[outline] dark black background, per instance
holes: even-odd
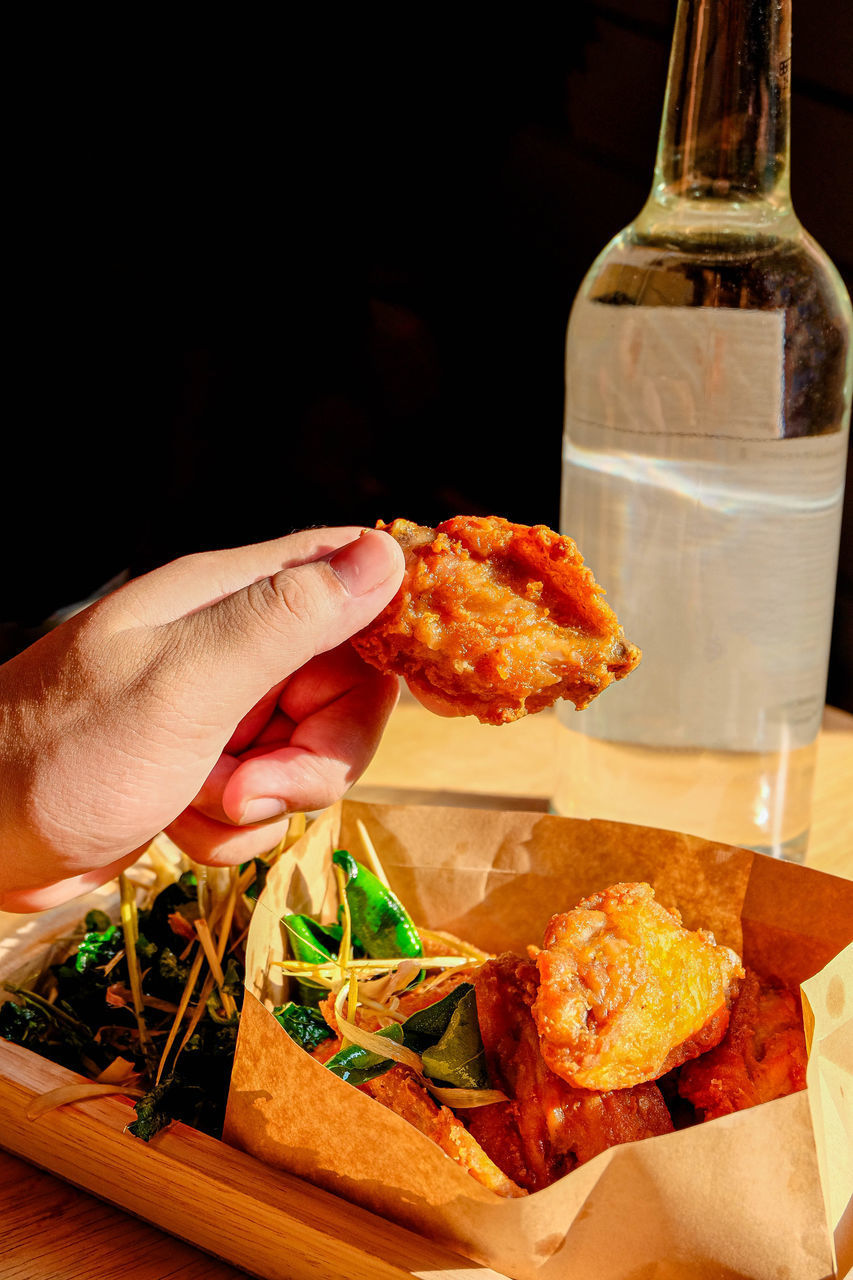
[[[640,208],[650,183],[674,10],[673,0],[566,4],[551,15],[457,17],[430,9],[305,16],[111,16],[22,34],[7,197],[16,231],[6,240],[11,321],[4,516],[8,562],[3,608],[7,648],[56,609],[83,598],[125,567],[135,574],[187,551],[272,537],[303,525],[409,517],[428,524],[458,512],[494,512],[522,522],[558,524],[564,330],[572,297],[595,254]],[[792,187],[799,216],[853,285],[853,92],[851,8],[846,0],[797,0],[794,13]],[[853,709],[853,576],[849,492],[829,699]]]

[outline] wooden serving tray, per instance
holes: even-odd
[[[47,1091],[83,1080],[80,1076],[8,1041],[0,1041],[0,1146],[112,1204],[264,1280],[420,1280],[507,1280],[499,1272],[476,1264],[437,1244],[178,1122],[145,1143],[124,1131],[134,1115],[129,1100],[111,1096],[68,1104],[31,1121],[26,1114],[32,1102]]]

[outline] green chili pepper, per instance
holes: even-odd
[[[336,960],[336,952],[332,952],[332,946],[339,942],[342,930],[337,926],[322,926],[310,916],[302,914],[290,914],[282,917],[282,922],[287,930],[292,951],[296,960],[311,963],[324,963]]]
[[[311,963],[335,962],[336,957],[331,948],[339,943],[342,930],[336,925],[322,926],[310,916],[301,914],[290,914],[282,917],[282,923],[287,930],[290,947],[296,960]],[[300,1002],[304,1005],[316,1006],[328,993],[328,988],[307,978],[298,978],[296,982]]]
[[[338,1051],[325,1065],[332,1073],[355,1086],[359,1086],[385,1073],[395,1065],[393,1060],[378,1055],[355,1044],[351,1044]],[[394,1023],[380,1030],[375,1034],[399,1043],[403,1043],[403,1030],[399,1024]]]
[[[346,879],[346,895],[352,922],[352,931],[369,957],[416,957],[422,955],[421,942],[415,925],[396,895],[375,876],[345,850],[339,849],[332,854],[332,861],[343,869]]]

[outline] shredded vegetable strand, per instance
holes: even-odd
[[[180,1056],[193,1034],[206,1006],[207,1001],[212,992],[214,985],[213,975],[209,973],[206,978],[197,1002],[194,1008],[183,1037],[174,1057],[172,1065],[173,1071]]]
[[[228,949],[229,953],[233,953],[245,939],[248,933],[249,926],[247,924],[233,941]]]
[[[202,917],[194,921],[194,926],[200,940],[204,954],[215,980],[226,1016],[231,1017],[236,1011],[236,1003],[230,993],[225,988],[225,979],[219,958],[214,948],[209,925],[207,920]]]
[[[391,888],[388,879],[372,841],[362,820],[359,817],[356,821],[356,825],[361,841],[365,859],[370,869],[386,888]]]
[[[377,976],[394,971],[404,966],[411,966],[416,969],[446,969],[469,966],[470,961],[462,956],[418,956],[414,965],[412,957],[367,958],[357,959],[350,958],[346,966],[347,970],[353,969],[365,976]],[[279,960],[271,960],[270,963],[298,972],[329,971],[340,970],[340,961],[300,961],[286,957]]]
[[[216,946],[216,954],[221,966],[221,962],[230,936],[231,927],[238,897],[239,884],[240,878],[236,868],[232,872],[228,896],[225,901],[222,921]]]
[[[132,1061],[118,1056],[94,1077],[96,1083],[113,1083],[129,1082],[138,1075]]]
[[[145,1020],[140,968],[136,947],[138,936],[138,924],[136,902],[134,888],[124,872],[119,874],[120,894],[120,915],[125,944],[126,957],[132,998],[139,1034],[140,1047],[145,1048],[149,1042]]]
[[[333,866],[343,918],[342,933],[337,959],[338,978],[343,993],[350,992],[349,1005],[354,1017],[357,998],[353,1002],[351,981],[348,976],[348,970],[352,962],[352,920],[346,892],[346,878],[342,868],[333,862]],[[348,1042],[342,1030],[341,1048],[346,1047]]]
[[[383,1006],[399,991],[404,990],[421,970],[420,960],[412,959],[408,964],[403,963],[387,974],[374,978],[367,976],[360,979],[359,988],[362,1001],[371,996]],[[440,972],[432,981],[440,981],[444,976]]]
[[[238,897],[243,895],[257,877],[257,872],[255,868],[254,863],[250,863],[242,873],[238,876],[236,893]]]
[[[175,1016],[162,1052],[154,1084],[159,1084],[167,1059],[178,1033],[181,1022],[188,1006],[205,958],[203,951],[199,949],[194,960],[178,1005],[178,1011]]]
[[[497,1103],[510,1101],[505,1093],[499,1090],[489,1089],[478,1089],[450,1086],[439,1086],[428,1077],[423,1077],[423,1084],[438,1101],[452,1109],[473,1109]]]
[[[343,1004],[348,992],[348,987],[342,987],[336,998],[335,1011],[337,1024],[343,1038],[363,1049],[384,1058],[388,1058],[410,1067],[420,1075],[423,1069],[420,1057],[412,1050],[401,1044],[366,1030],[344,1016],[343,1011]]]
[[[208,872],[206,866],[198,865],[194,863],[193,868],[195,872],[197,880],[197,900],[200,917],[206,918],[210,911],[210,906],[208,884]]]
[[[352,920],[346,893],[346,879],[343,869],[335,863],[333,865],[343,917],[343,930],[338,953],[337,963],[342,981],[346,980],[347,971],[352,962]]]
[[[161,1012],[176,1013],[178,1006],[173,1002],[164,1000],[157,997],[143,995],[143,1007],[156,1009]]]
[[[49,1111],[70,1103],[113,1094],[119,1094],[123,1096],[138,1097],[144,1096],[144,1092],[141,1088],[124,1086],[120,1083],[102,1083],[91,1081],[61,1086],[45,1093],[34,1099],[27,1108],[26,1115],[29,1120],[35,1120]]]
[[[116,966],[119,963],[124,959],[125,953],[125,949],[123,948],[116,953],[116,955],[108,963],[101,967],[104,977],[108,976]]]

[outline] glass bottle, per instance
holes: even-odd
[[[580,816],[599,816],[680,830],[798,860],[807,850],[815,750],[825,697],[851,403],[851,306],[842,279],[793,212],[789,186],[790,0],[679,0],[652,192],[638,217],[609,243],[589,270],[574,302],[567,332],[561,530],[574,537],[632,640],[644,650],[639,668],[580,713],[562,706],[561,759],[555,811]]]

